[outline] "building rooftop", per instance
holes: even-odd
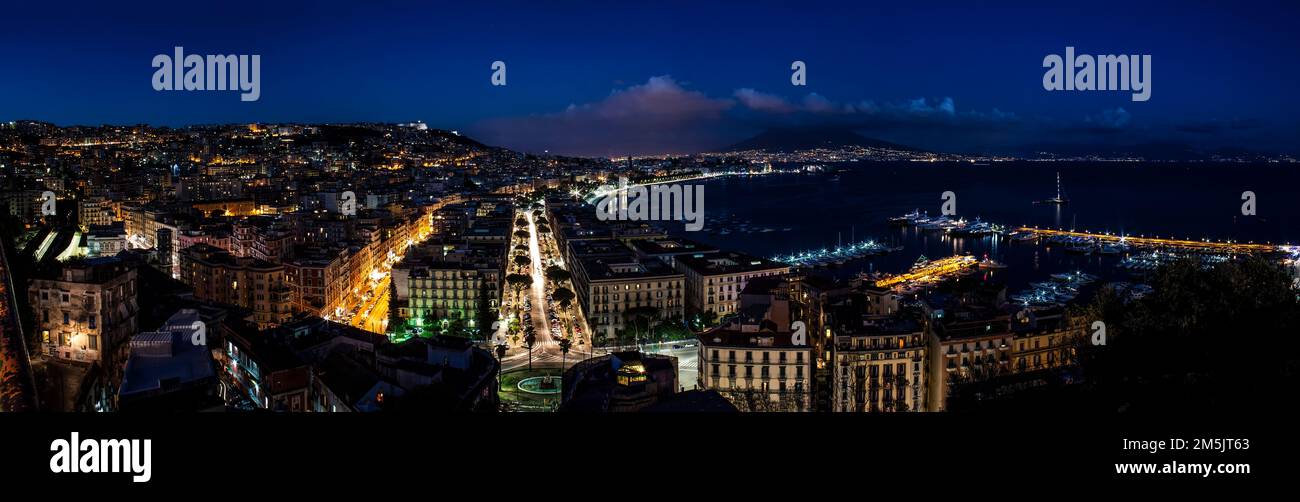
[[[182,309],[172,316],[158,331],[141,333],[130,339],[130,356],[127,362],[119,393],[124,408],[130,407],[129,402],[160,398],[169,395],[186,395],[185,399],[174,400],[166,399],[170,404],[191,409],[212,407],[219,404],[207,390],[215,389],[216,371],[211,352],[206,345],[193,344],[194,325],[199,321],[198,311],[190,309]]]
[[[788,268],[788,265],[763,258],[737,252],[725,251],[721,252],[686,254],[675,257],[677,262],[702,275],[717,275],[732,274],[784,268]]]
[[[793,333],[784,330],[780,331],[769,329],[758,331],[744,331],[728,328],[717,328],[696,336],[702,345],[713,347],[762,348],[796,349],[801,348],[811,350],[811,345],[795,345]]]
[[[619,255],[580,259],[579,261],[589,281],[634,279],[639,278],[681,276],[672,267],[656,259],[648,259],[638,258],[629,251]]]
[[[646,256],[656,256],[701,253],[711,253],[719,251],[718,247],[682,237],[667,237],[663,238],[638,239],[630,242],[630,246],[639,254]]]

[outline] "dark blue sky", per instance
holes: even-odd
[[[0,39],[0,119],[39,119],[61,124],[400,121],[423,120],[432,126],[463,131],[487,142],[524,149],[583,154],[682,152],[721,147],[773,125],[846,124],[880,138],[942,150],[991,151],[1042,143],[1133,143],[1164,140],[1293,152],[1300,129],[1295,99],[1300,12],[1294,2],[1088,2],[1055,7],[1036,2],[877,3],[873,2],[610,2],[457,2],[385,5],[381,2],[283,4],[279,2],[161,3],[125,8],[102,2],[23,2],[5,7]],[[247,104],[230,92],[157,92],[151,88],[151,58],[180,44],[191,54],[261,54],[261,100]],[[1152,94],[1148,102],[1132,102],[1128,92],[1047,92],[1042,88],[1043,56],[1063,53],[1067,44],[1086,54],[1151,54],[1153,59]],[[494,59],[508,63],[508,86],[492,87],[489,80]],[[808,86],[790,86],[791,61],[808,63]]]

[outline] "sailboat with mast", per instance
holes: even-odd
[[[1049,199],[1034,201],[1035,204],[1051,205],[1064,205],[1069,203],[1069,199],[1064,196],[1061,187],[1061,183],[1059,171],[1056,174],[1056,196]]]

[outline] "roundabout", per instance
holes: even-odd
[[[561,377],[557,376],[544,375],[525,378],[520,380],[516,386],[520,391],[531,394],[544,395],[558,395],[561,391]]]
[[[558,365],[537,365],[533,370],[521,369],[507,371],[501,374],[499,397],[505,408],[512,411],[553,411],[560,403],[563,389],[561,371]]]

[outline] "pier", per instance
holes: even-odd
[[[958,255],[919,264],[907,272],[879,279],[875,283],[877,287],[887,288],[917,282],[934,282],[946,277],[956,275],[977,266],[978,262],[974,256],[966,255]]]
[[[1281,252],[1285,251],[1287,247],[1282,245],[1212,241],[1200,241],[1170,238],[1123,236],[1075,231],[1044,229],[1032,227],[1021,227],[1016,231],[1033,234],[1040,237],[1063,236],[1082,239],[1092,239],[1099,243],[1105,243],[1126,244],[1132,246],[1175,249],[1194,252],[1215,253],[1234,253],[1241,254],[1258,253],[1263,254]]]

